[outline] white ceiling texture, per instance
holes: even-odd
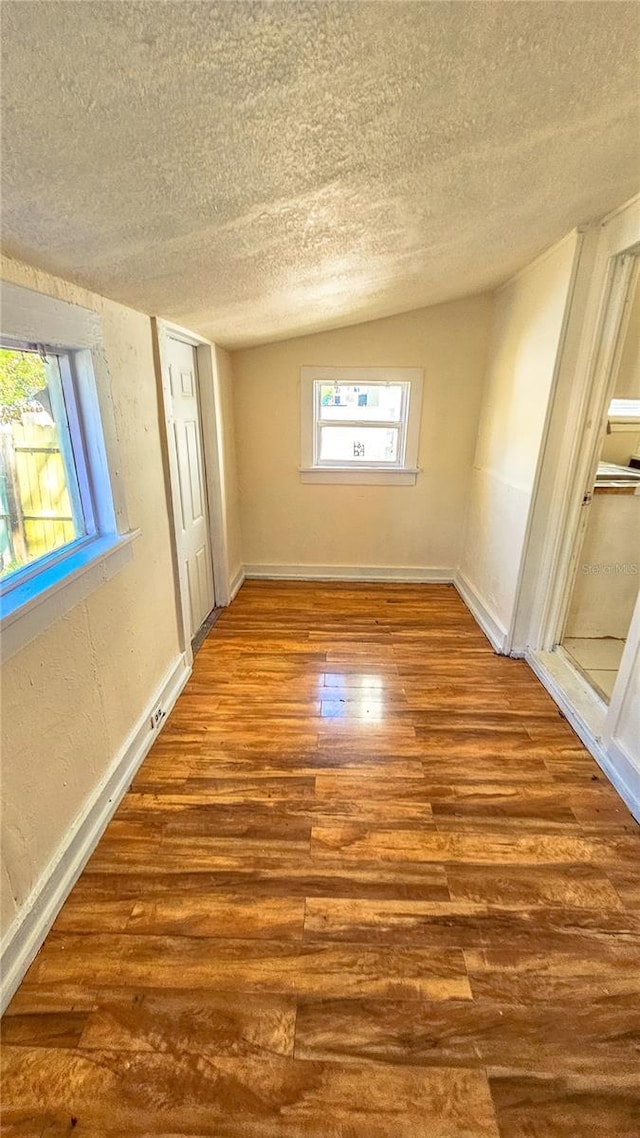
[[[233,348],[388,315],[493,287],[574,226],[610,212],[640,186],[638,98],[640,7],[637,3],[525,2],[216,2],[112,0],[9,2],[3,3],[3,244],[7,253],[144,311],[168,317]]]

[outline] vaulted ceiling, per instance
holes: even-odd
[[[573,226],[597,218],[630,197],[640,186],[638,87],[639,6],[635,3],[525,2],[223,2],[97,0],[81,3],[50,1],[3,4],[3,239],[6,252],[141,310],[169,317],[228,346],[245,345],[396,313],[497,285]]]

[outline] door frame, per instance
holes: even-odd
[[[577,439],[576,456],[567,495],[570,512],[562,537],[559,561],[555,576],[550,580],[549,601],[541,630],[544,648],[551,650],[562,639],[575,582],[588,519],[590,501],[587,497],[594,482],[606,425],[609,404],[611,399],[628,320],[634,279],[637,275],[640,244],[636,244],[620,251],[608,250],[607,273],[602,291],[595,333],[591,347],[589,367],[585,379],[586,409],[581,438]]]
[[[620,341],[634,258],[640,244],[640,195],[585,232],[569,305],[557,377],[549,407],[544,440],[531,509],[527,544],[521,569],[519,593],[506,650],[513,655],[525,655],[527,651],[550,651],[555,647],[566,613],[585,489],[597,463],[597,455],[607,410],[606,398],[614,366],[616,346]]]
[[[188,583],[185,568],[179,555],[178,533],[181,527],[178,461],[173,428],[168,348],[169,338],[175,338],[192,346],[196,352],[198,400],[203,453],[204,472],[215,603],[216,607],[225,607],[230,602],[230,589],[226,532],[224,525],[223,477],[220,438],[220,397],[214,345],[200,335],[164,319],[153,317],[152,324],[161,416],[163,426],[162,437],[167,497],[170,504],[170,519],[179,638],[182,651],[192,660]]]
[[[530,593],[523,592],[514,620],[513,654],[523,654],[635,815],[640,818],[640,776],[637,759],[616,742],[624,706],[633,695],[634,671],[640,651],[640,596],[635,610],[611,702],[608,707],[573,665],[559,642],[564,630],[586,523],[583,499],[595,472],[619,355],[628,317],[634,273],[640,272],[640,195],[592,228],[567,321],[567,334],[559,370],[560,379],[550,405],[542,464],[532,508],[531,538],[524,557],[523,576],[538,583]]]

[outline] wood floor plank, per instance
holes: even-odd
[[[103,989],[77,985],[23,986],[20,997],[4,1020],[3,1044],[128,1051],[157,1052],[175,1051],[203,1055],[252,1056],[293,1055],[296,1004],[292,997],[245,993],[240,1001],[234,993],[199,990]]]
[[[499,1124],[501,1138],[586,1138],[592,1135],[596,1138],[636,1138],[640,1130],[640,1100],[637,1075],[558,1075],[552,1074],[545,1076],[491,1076],[490,1084]]]
[[[640,1048],[640,1006],[630,1010],[627,995],[595,1003],[587,1008],[572,1005],[570,1015],[559,1006],[499,1004],[495,1001],[403,1002],[384,1000],[300,1001],[296,1025],[295,1055],[299,1058],[334,1060],[350,1058],[432,1066],[499,1067],[508,1072],[577,1073],[586,1071],[637,1074]]]
[[[249,581],[219,617],[195,657],[192,676],[59,915],[3,1019],[2,1133],[11,1138],[143,1138],[614,1138],[640,1135],[640,831],[611,785],[524,661],[497,656],[451,585]]]
[[[536,834],[487,834],[465,831],[440,833],[416,829],[399,831],[354,823],[331,826],[313,825],[311,839],[312,849],[318,854],[340,854],[346,858],[379,858],[383,860],[394,860],[491,865],[558,865],[591,864],[599,859],[606,865],[631,856],[631,850],[620,843],[600,843],[576,835]]]
[[[356,995],[361,993],[401,995],[405,998],[467,998],[471,994],[462,951],[419,948],[401,948],[394,950],[351,944],[277,942],[259,939],[241,940],[226,938],[135,934],[51,934],[47,943],[47,951],[35,959],[24,982],[30,985],[68,983],[107,987],[205,988],[219,990]]]
[[[374,1079],[369,1065],[304,1062],[283,1059],[205,1058],[183,1053],[134,1053],[115,1051],[68,1052],[52,1049],[6,1048],[5,1063],[7,1088],[3,1112],[8,1125],[30,1119],[33,1125],[58,1125],[60,1135],[75,1129],[94,1138],[117,1138],[149,1135],[149,1110],[153,1111],[155,1134],[216,1138],[316,1138],[398,1138],[399,1133],[416,1138],[499,1138],[486,1076],[478,1071],[389,1067],[377,1069]]]
[[[255,898],[221,893],[188,895],[182,893],[176,897],[166,897],[140,901],[134,905],[127,929],[128,934],[163,936],[184,935],[189,936],[245,938],[253,936],[270,939],[298,939],[302,938],[305,904],[303,898],[277,897]]]
[[[22,1012],[13,1007],[3,1018],[0,1036],[3,1048],[13,1045],[67,1049],[78,1047],[89,1013],[75,1010],[54,1010]]]
[[[220,1056],[267,1058],[273,1055],[289,1056],[293,1054],[296,1005],[292,997],[266,995],[244,992],[241,999],[234,993],[211,992],[207,989],[172,991],[137,989],[133,992],[97,992],[95,1007],[86,1016],[78,1046],[84,1051],[95,1050],[189,1054],[214,1058]]]
[[[506,948],[557,951],[582,950],[594,940],[598,942],[599,951],[607,952],[607,945],[616,950],[625,944],[636,951],[640,961],[640,915],[616,909],[609,913],[593,909],[528,908],[463,901],[425,901],[307,898],[304,938],[355,942],[424,946],[443,948]]]
[[[54,931],[87,933],[125,931],[129,934],[207,936],[241,938],[253,936],[274,939],[301,939],[303,930],[304,898],[243,895],[212,890],[208,892],[204,888],[196,892],[176,891],[138,901],[129,890],[129,899],[117,902],[98,899],[93,893],[89,900],[84,900],[80,892],[74,891],[61,911],[54,925]],[[115,907],[126,919],[116,924],[111,918]]]
[[[384,865],[362,862],[347,868],[341,860],[296,857],[229,869],[204,869],[199,872],[185,871],[179,866],[163,873],[143,872],[118,865],[113,872],[87,871],[77,884],[68,903],[91,909],[91,904],[112,903],[114,897],[133,903],[143,896],[148,899],[167,895],[172,899],[179,890],[183,895],[225,893],[231,892],[251,898],[279,896],[293,898],[319,896],[343,896],[377,898],[414,898],[418,900],[448,900],[450,896],[445,870],[441,865],[429,864],[419,866],[397,862]]]
[[[561,951],[538,951],[529,947],[523,949],[495,948],[464,951],[469,976],[473,978],[478,974],[499,973],[523,977],[560,979],[582,977],[607,981],[611,978],[625,978],[629,976],[640,977],[640,962],[636,946],[627,942],[619,944],[614,939],[593,937],[569,953]]]
[[[473,901],[497,905],[520,905],[524,907],[542,906],[552,908],[581,909],[585,908],[605,913],[622,907],[620,896],[610,879],[601,871],[589,865],[565,866],[561,868],[520,866],[502,866],[497,869],[485,866],[466,865],[448,868],[447,880],[452,899]]]

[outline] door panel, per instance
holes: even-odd
[[[185,566],[189,595],[189,609],[191,621],[190,638],[194,636],[215,604],[209,523],[205,486],[203,451],[198,398],[198,381],[195,349],[191,345],[169,336],[167,344],[175,447],[178,475],[182,529],[177,535],[180,559]]]
[[[192,420],[185,423],[184,428],[184,437],[185,445],[184,450],[190,490],[190,502],[191,508],[190,523],[194,524],[203,518],[202,467],[202,458],[200,445],[198,423]]]

